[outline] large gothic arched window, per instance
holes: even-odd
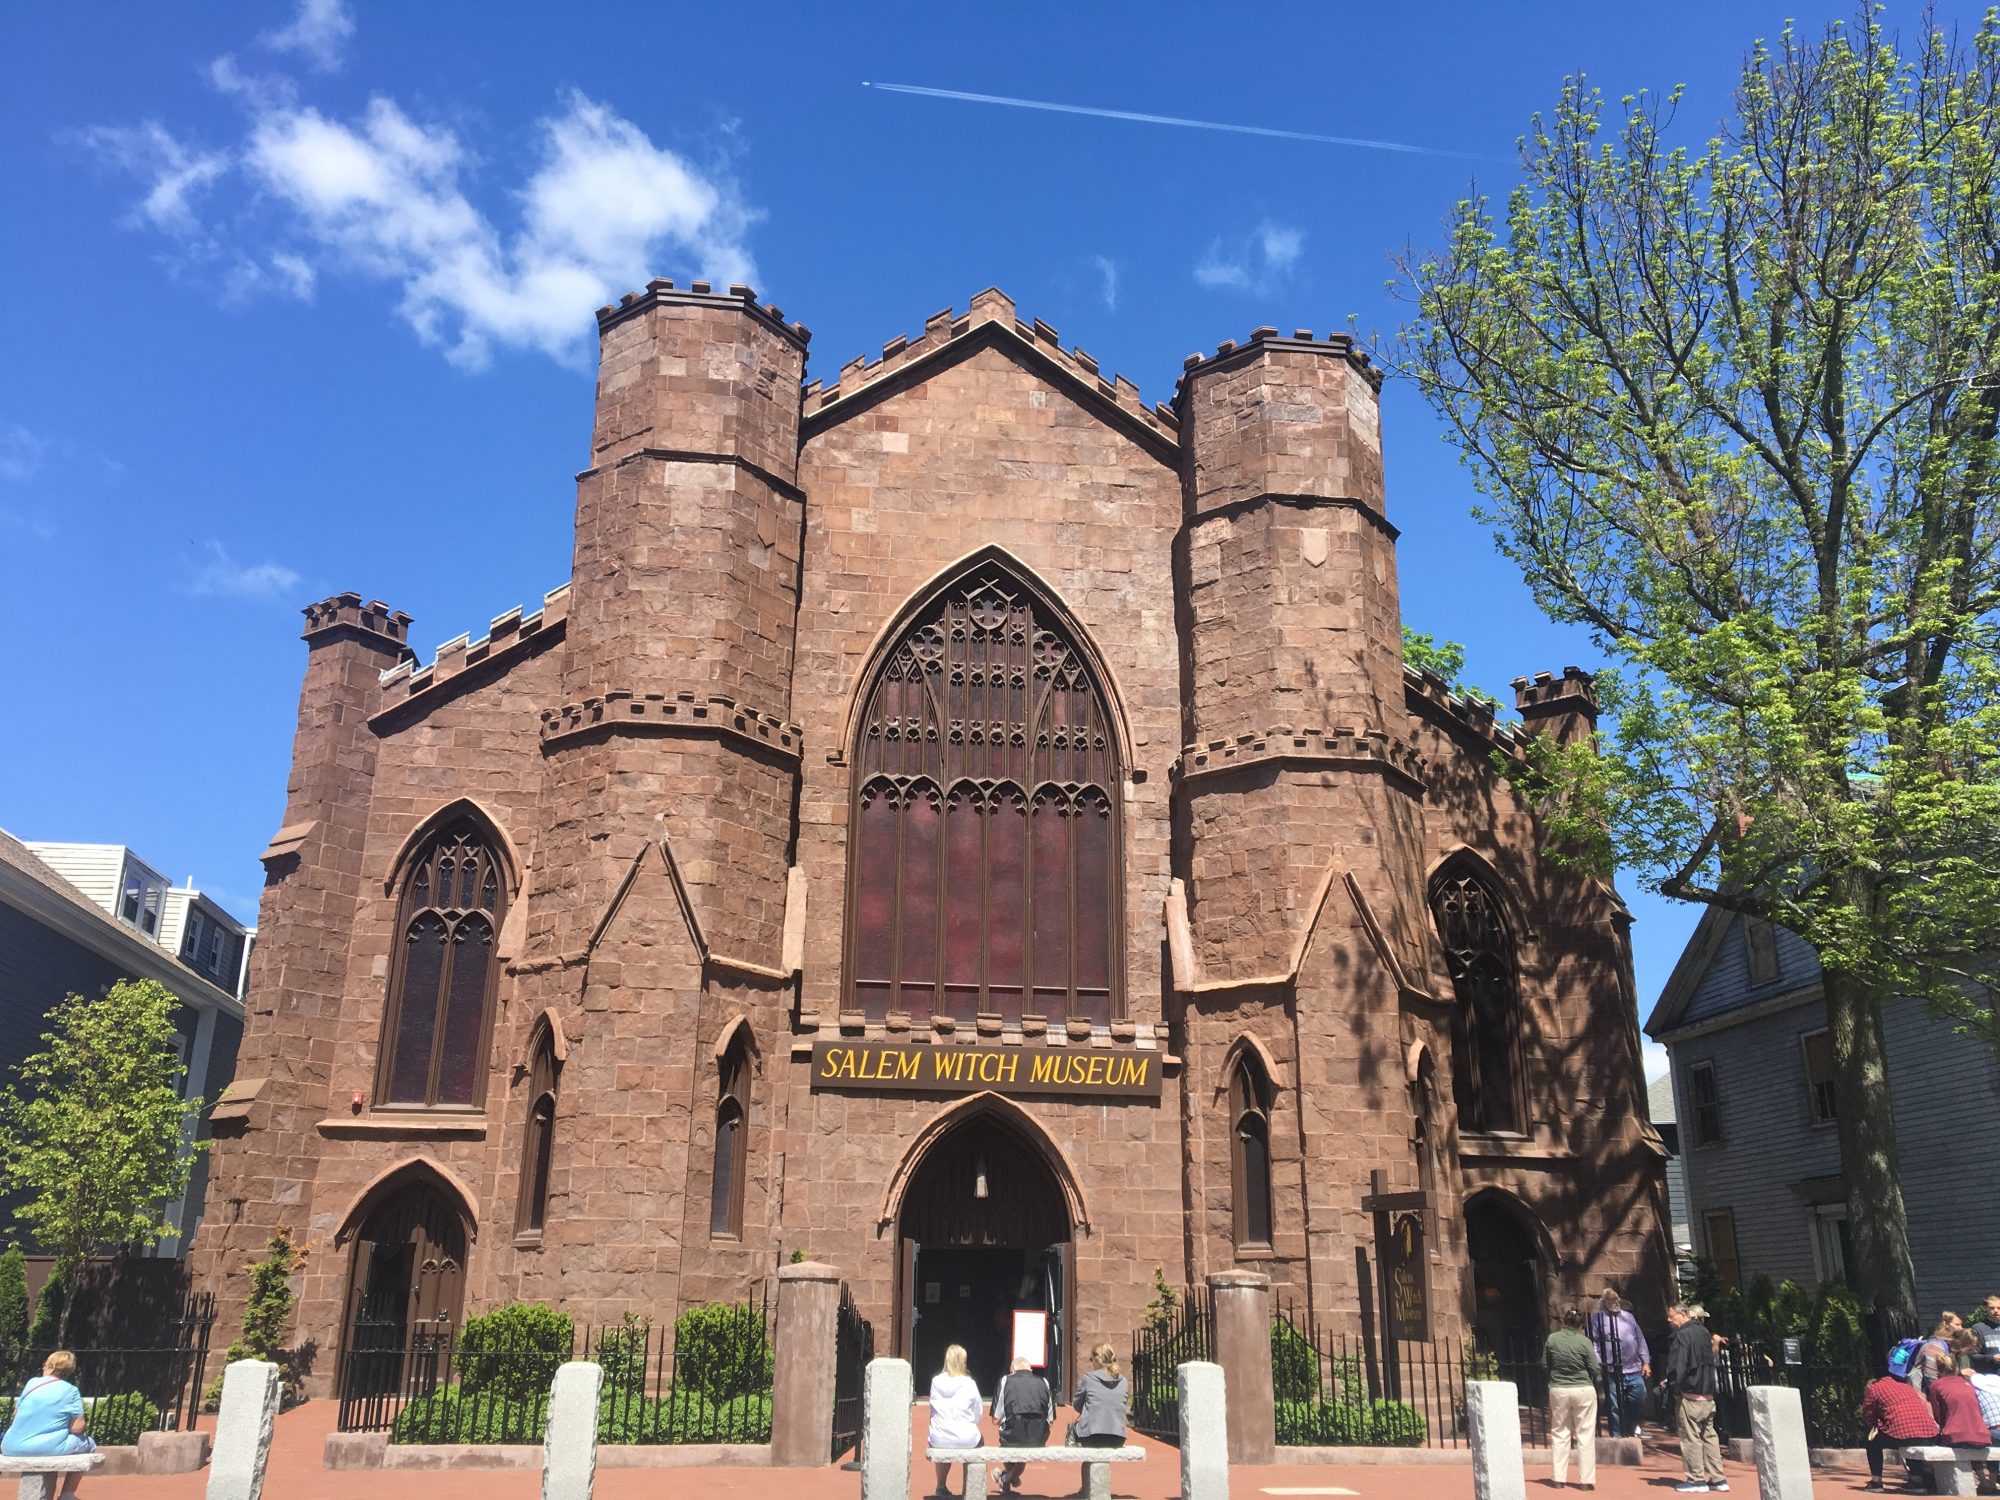
[[[490,839],[472,818],[459,818],[431,838],[410,861],[403,881],[376,1096],[378,1103],[393,1107],[472,1107],[483,1099],[496,972],[495,941],[508,899],[501,867]]]
[[[1514,944],[1492,890],[1476,876],[1462,869],[1446,871],[1432,884],[1431,909],[1454,985],[1456,1003],[1452,1023],[1452,1064],[1454,1101],[1461,1129],[1477,1132],[1511,1132],[1525,1129],[1522,1028]]]
[[[1118,757],[1106,702],[1077,645],[1033,593],[998,564],[986,564],[944,589],[893,644],[868,694],[856,745],[850,888],[850,1004],[874,1020],[895,1012],[972,1021],[979,1014],[1108,1020],[1118,1013]]]

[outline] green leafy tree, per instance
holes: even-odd
[[[300,1382],[302,1352],[289,1346],[288,1335],[297,1299],[290,1280],[303,1266],[308,1252],[294,1241],[289,1230],[280,1226],[266,1243],[266,1255],[248,1266],[250,1284],[242,1324],[241,1336],[227,1347],[222,1363],[204,1395],[205,1408],[213,1408],[218,1401],[227,1364],[248,1358],[279,1364],[285,1402],[296,1403]]]
[[[1405,624],[1402,628],[1403,658],[1406,666],[1422,672],[1430,672],[1445,680],[1451,694],[1478,699],[1497,710],[1502,706],[1493,696],[1465,682],[1462,677],[1466,654],[1463,644],[1450,641],[1439,642],[1432,635],[1416,632]]]
[[[172,1049],[174,996],[155,980],[117,982],[102,998],[67,997],[50,1012],[42,1050],[25,1059],[16,1070],[18,1081],[0,1095],[0,1180],[23,1199],[16,1216],[55,1260],[51,1278],[62,1304],[56,1337],[65,1342],[76,1274],[86,1256],[106,1246],[151,1245],[173,1231],[161,1211],[186,1190],[199,1144],[190,1140],[201,1099],[181,1099],[177,1086],[186,1072]]]
[[[1964,1028],[2000,1045],[1991,989],[1993,913],[2000,905],[2000,507],[1994,503],[2000,390],[2000,27],[1991,14],[1965,46],[1928,25],[1905,46],[1864,11],[1855,24],[1753,46],[1729,117],[1706,142],[1683,143],[1673,119],[1680,94],[1607,104],[1578,77],[1522,140],[1522,181],[1498,211],[1485,197],[1458,204],[1441,252],[1404,259],[1402,289],[1414,308],[1400,357],[1442,419],[1484,499],[1481,512],[1550,615],[1586,627],[1624,669],[1603,684],[1615,729],[1599,746],[1536,744],[1522,774],[1574,860],[1631,865],[1655,891],[1781,924],[1812,942],[1823,965],[1858,1291],[1876,1312],[1907,1327],[1918,1316],[1879,1014],[1892,996],[1917,995]]]
[[[29,1323],[29,1301],[26,1282],[25,1257],[19,1244],[10,1244],[7,1250],[0,1254],[0,1379],[15,1373],[24,1353]]]

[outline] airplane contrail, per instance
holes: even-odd
[[[914,85],[863,81],[863,87],[901,94],[1152,124],[1403,153],[1477,160],[1477,154],[1377,139],[1337,136],[1274,128],[1069,104]]]

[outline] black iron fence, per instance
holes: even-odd
[[[1860,1417],[1860,1405],[1870,1372],[1860,1357],[1844,1364],[1806,1363],[1800,1340],[1784,1340],[1771,1347],[1744,1339],[1727,1340],[1718,1355],[1717,1423],[1729,1437],[1747,1437],[1750,1432],[1748,1393],[1752,1385],[1783,1385],[1800,1391],[1808,1443],[1811,1447],[1856,1448],[1864,1444],[1868,1428]]]
[[[1131,1367],[1132,1401],[1130,1427],[1146,1435],[1177,1443],[1179,1436],[1177,1368],[1182,1362],[1213,1359],[1215,1350],[1213,1307],[1206,1287],[1192,1287],[1168,1295],[1165,1305],[1157,1306],[1144,1324],[1133,1333]]]
[[[615,1324],[573,1328],[567,1339],[474,1337],[449,1328],[409,1335],[395,1322],[395,1343],[384,1341],[389,1319],[357,1320],[341,1365],[338,1424],[341,1431],[388,1431],[393,1444],[504,1444],[541,1442],[546,1431],[550,1385],[558,1366],[570,1359],[594,1359],[604,1370],[597,1437],[601,1444],[688,1444],[763,1443],[770,1441],[775,1311],[767,1299],[690,1310],[672,1329],[631,1314]]]
[[[80,1347],[73,1350],[78,1364],[74,1382],[89,1404],[92,1433],[101,1446],[133,1444],[142,1431],[191,1429],[202,1407],[215,1313],[214,1297],[206,1293],[184,1295],[176,1313],[158,1319],[154,1325],[159,1343],[152,1347]],[[0,1372],[7,1392],[18,1391],[25,1380],[39,1371],[54,1346],[24,1348],[15,1367]],[[15,1396],[0,1396],[0,1428],[12,1420]]]
[[[850,1449],[855,1449],[858,1458],[864,1400],[865,1369],[874,1356],[874,1333],[871,1323],[859,1314],[846,1284],[842,1285],[837,1313],[835,1378],[831,1439],[831,1459],[836,1462]]]

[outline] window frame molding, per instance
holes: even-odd
[[[1693,1128],[1693,1150],[1706,1150],[1726,1147],[1728,1139],[1723,1116],[1722,1101],[1713,1058],[1705,1058],[1688,1063],[1688,1119]],[[1713,1136],[1705,1136],[1702,1121],[1703,1105],[1696,1093],[1696,1078],[1705,1075],[1710,1083],[1710,1099],[1707,1106],[1713,1112],[1715,1124]]]
[[[545,1241],[563,1060],[554,1025],[546,1013],[536,1019],[529,1046],[527,1072],[528,1089],[517,1190],[514,1242],[522,1248],[540,1247]],[[549,1102],[546,1124],[538,1124],[538,1113],[544,1099]]]
[[[1816,1130],[1838,1129],[1838,1102],[1837,1079],[1830,1075],[1825,1084],[1832,1097],[1833,1109],[1823,1116],[1820,1112],[1817,1097],[1818,1086],[1813,1081],[1810,1045],[1815,1038],[1826,1037],[1829,1070],[1832,1066],[1830,1027],[1821,1026],[1798,1033],[1806,1110],[1806,1122],[1809,1129]]]
[[[1469,850],[1461,849],[1438,863],[1426,884],[1426,908],[1432,931],[1452,978],[1451,1015],[1448,1031],[1452,1052],[1452,1068],[1448,1082],[1454,1121],[1461,1141],[1532,1142],[1536,1137],[1531,1056],[1534,1049],[1531,1010],[1523,982],[1524,952],[1532,938],[1511,890],[1496,870]],[[1467,1119],[1458,1099],[1460,1069],[1468,1060],[1461,1057],[1462,1017],[1473,1002],[1468,990],[1470,979],[1459,975],[1459,952],[1448,940],[1441,906],[1449,887],[1458,882],[1481,890],[1502,948],[1481,951],[1501,968],[1510,993],[1506,1042],[1514,1109],[1511,1123]]]
[[[1743,1280],[1740,1245],[1732,1207],[1703,1209],[1701,1221],[1704,1253],[1720,1277],[1723,1270],[1723,1263],[1715,1252],[1713,1229],[1716,1220],[1727,1222],[1730,1247],[1728,1267],[1729,1274],[1725,1279],[1725,1291],[1741,1291]]]
[[[1277,1237],[1273,1117],[1276,1107],[1276,1087],[1258,1047],[1241,1043],[1232,1049],[1224,1079],[1230,1149],[1232,1241],[1235,1250],[1252,1256],[1273,1254]],[[1253,1119],[1257,1122],[1262,1146],[1264,1237],[1259,1240],[1251,1235],[1254,1204],[1249,1177],[1243,1122]]]
[[[739,1244],[744,1241],[744,1217],[750,1147],[750,1121],[755,1089],[755,1047],[747,1024],[729,1027],[716,1054],[716,1091],[710,1142],[710,1201],[709,1238],[712,1243]],[[720,1146],[725,1117],[734,1112],[734,1145],[726,1184],[722,1181]],[[722,1227],[717,1226],[718,1215],[724,1220]]]

